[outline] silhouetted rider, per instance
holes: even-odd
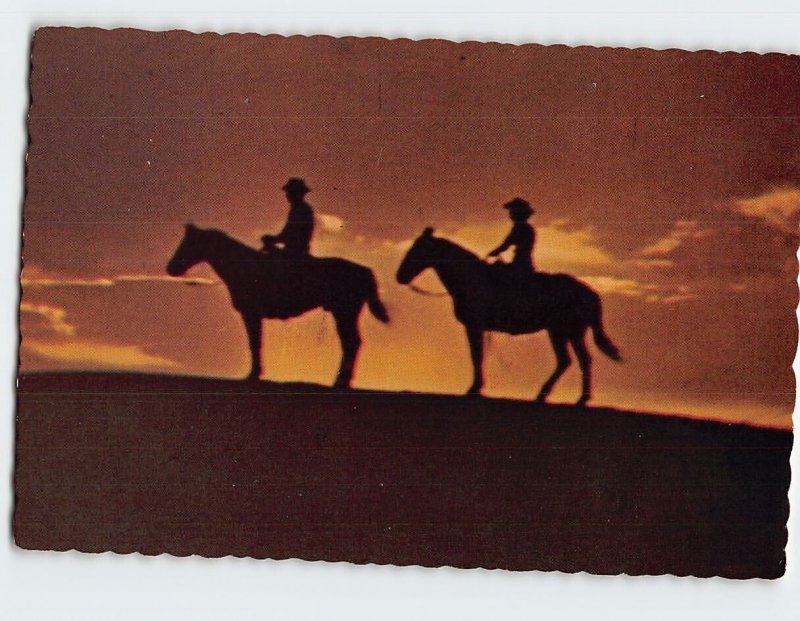
[[[278,246],[282,246],[284,255],[290,258],[300,258],[310,256],[310,244],[314,227],[314,216],[312,207],[303,199],[310,190],[302,178],[290,178],[282,188],[290,205],[289,211],[286,223],[282,230],[276,235],[262,235],[263,246],[262,251],[267,252]]]
[[[509,211],[509,216],[513,223],[512,230],[500,246],[491,251],[487,256],[495,257],[513,247],[514,255],[510,265],[518,274],[534,273],[532,254],[535,238],[535,232],[533,228],[527,221],[534,211],[528,202],[520,198],[514,198],[503,206]]]

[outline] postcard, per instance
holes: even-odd
[[[800,198],[800,57],[789,55],[401,40],[46,27],[36,31],[32,43],[17,401],[14,538],[25,549],[343,561],[361,563],[621,574],[779,578],[785,573],[794,379]]]

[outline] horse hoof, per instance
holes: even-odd
[[[590,398],[588,397],[582,397],[574,404],[578,407],[582,407],[586,406]]]
[[[538,404],[542,404],[546,403],[547,397],[547,395],[538,395],[534,401],[534,402]]]

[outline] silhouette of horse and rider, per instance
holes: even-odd
[[[378,295],[377,281],[369,268],[341,258],[313,258],[308,251],[313,228],[313,210],[302,199],[309,190],[302,179],[291,179],[284,187],[290,206],[289,218],[283,230],[276,236],[263,236],[264,248],[259,252],[217,230],[199,228],[191,224],[186,225],[184,238],[167,266],[167,274],[179,276],[198,263],[207,262],[228,288],[233,306],[241,315],[246,328],[251,356],[251,369],[247,377],[254,381],[261,375],[262,319],[286,319],[298,316],[312,309],[321,307],[333,314],[342,350],[342,358],[335,382],[335,387],[350,387],[358,352],[362,342],[358,326],[358,318],[365,303],[376,318],[385,323],[389,321],[388,313]]]
[[[395,276],[399,283],[408,284],[429,267],[436,273],[453,301],[455,317],[466,329],[473,366],[473,380],[467,394],[478,395],[483,387],[483,332],[494,331],[515,335],[547,330],[556,358],[556,368],[539,391],[537,401],[544,401],[571,362],[568,346],[575,352],[582,372],[582,392],[577,404],[584,405],[591,397],[591,359],[584,337],[590,328],[598,348],[613,360],[621,360],[620,352],[604,331],[600,297],[590,287],[569,275],[534,272],[532,254],[536,233],[527,220],[535,213],[528,202],[518,197],[504,204],[514,225],[505,240],[488,254],[487,260],[514,248],[512,263],[490,263],[450,241],[434,236],[432,227],[424,230],[406,254]],[[316,258],[309,253],[314,226],[313,208],[304,200],[310,189],[302,178],[290,178],[282,188],[290,205],[286,224],[278,234],[262,236],[262,250],[256,250],[218,231],[187,224],[183,239],[167,267],[168,274],[178,277],[200,262],[207,262],[228,288],[234,308],[241,314],[246,328],[251,356],[251,369],[247,379],[257,380],[261,373],[262,318],[288,319],[320,307],[333,314],[343,354],[334,387],[350,387],[361,342],[357,321],[365,303],[376,318],[387,324],[390,318],[378,295],[377,281],[371,269],[341,258]]]

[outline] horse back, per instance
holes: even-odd
[[[314,277],[332,285],[335,289],[360,290],[374,280],[374,275],[371,269],[349,260],[336,257],[313,257],[311,267]]]
[[[560,273],[536,272],[532,274],[521,274],[509,270],[504,273],[491,267],[487,274],[493,276],[486,280],[479,309],[474,311],[486,329],[513,334],[524,334],[561,325],[569,325],[586,322],[584,318],[596,295],[587,285],[571,275]]]
[[[295,317],[320,306],[328,311],[343,307],[353,307],[364,301],[374,286],[374,277],[370,269],[348,260],[334,257],[291,259],[281,257],[266,259],[245,293],[234,305],[241,311],[248,309],[264,317],[284,319]]]

